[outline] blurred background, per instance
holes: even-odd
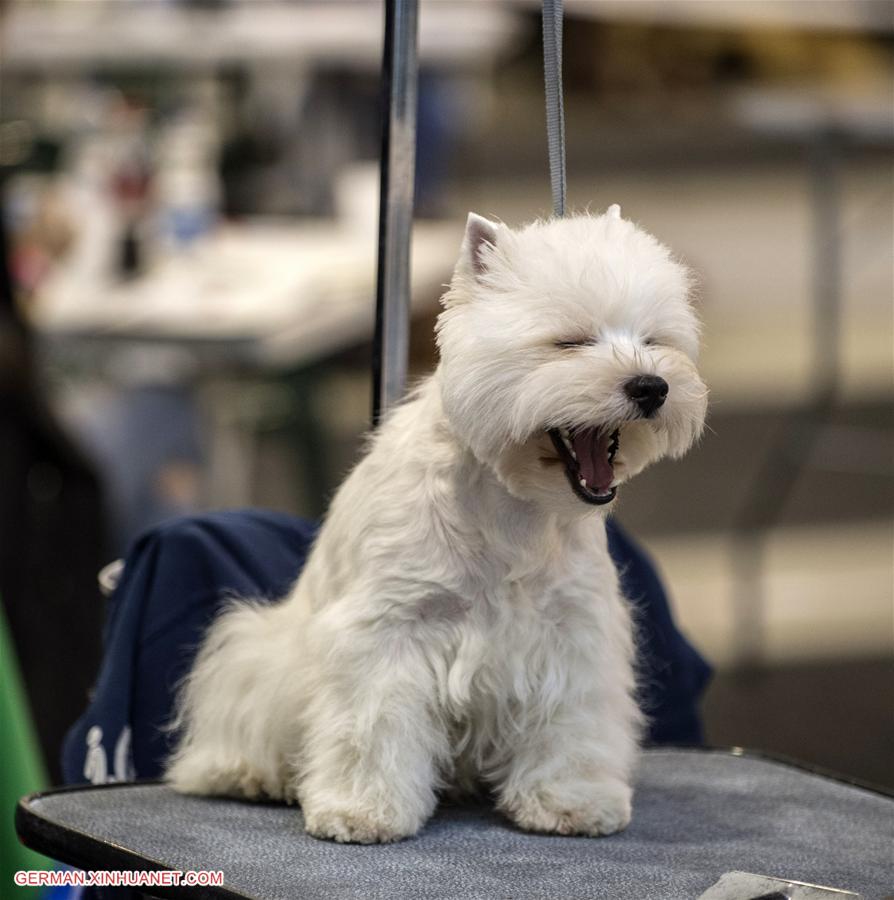
[[[5,669],[17,659],[47,781],[57,780],[60,738],[83,708],[98,662],[104,609],[96,575],[144,529],[169,516],[202,509],[254,505],[318,517],[357,454],[369,419],[380,121],[381,4],[362,0],[5,0],[0,5],[0,193],[4,247],[0,320],[0,588],[10,644]],[[612,203],[673,247],[700,275],[698,305],[704,324],[703,374],[712,391],[710,431],[686,460],[656,467],[626,489],[616,515],[658,560],[684,630],[716,669],[704,706],[709,741],[777,752],[894,788],[894,169],[894,4],[874,0],[566,0],[565,62],[569,205],[598,211]],[[433,324],[469,209],[516,225],[550,211],[538,2],[421,0],[417,223],[414,231],[412,370],[421,375],[435,364]]]

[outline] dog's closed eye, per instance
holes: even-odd
[[[598,343],[598,339],[592,336],[587,336],[573,339],[559,340],[554,342],[556,347],[562,349],[571,349],[586,346],[594,345]]]

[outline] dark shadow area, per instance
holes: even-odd
[[[864,659],[807,663],[763,668],[759,670],[718,672],[707,692],[704,709],[708,739],[711,744],[742,746],[777,753],[888,788],[894,788],[894,662],[890,659]]]

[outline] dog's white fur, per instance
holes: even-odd
[[[437,329],[441,360],[436,372],[388,416],[371,440],[368,452],[339,490],[305,568],[289,597],[274,606],[237,602],[213,624],[179,700],[180,741],[166,775],[177,791],[298,800],[310,834],[340,841],[385,842],[415,834],[433,812],[439,789],[483,784],[492,790],[499,808],[525,830],[603,835],[625,827],[631,814],[631,780],[642,719],[634,697],[634,649],[628,608],[607,550],[603,513],[613,505],[590,506],[573,493],[546,428],[621,425],[614,481],[621,483],[663,455],[681,455],[701,432],[707,393],[696,371],[697,323],[688,300],[690,276],[660,243],[611,209],[606,215],[539,222],[517,231],[472,215]],[[641,418],[622,386],[638,374],[658,374],[670,384],[667,402],[652,419]]]

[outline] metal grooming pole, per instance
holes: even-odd
[[[417,52],[418,0],[385,0],[385,17],[382,77],[383,91],[383,129],[381,157],[376,312],[373,352],[373,379],[372,424],[377,425],[383,414],[403,396],[407,374],[410,318],[410,250],[414,197],[418,64]]]

